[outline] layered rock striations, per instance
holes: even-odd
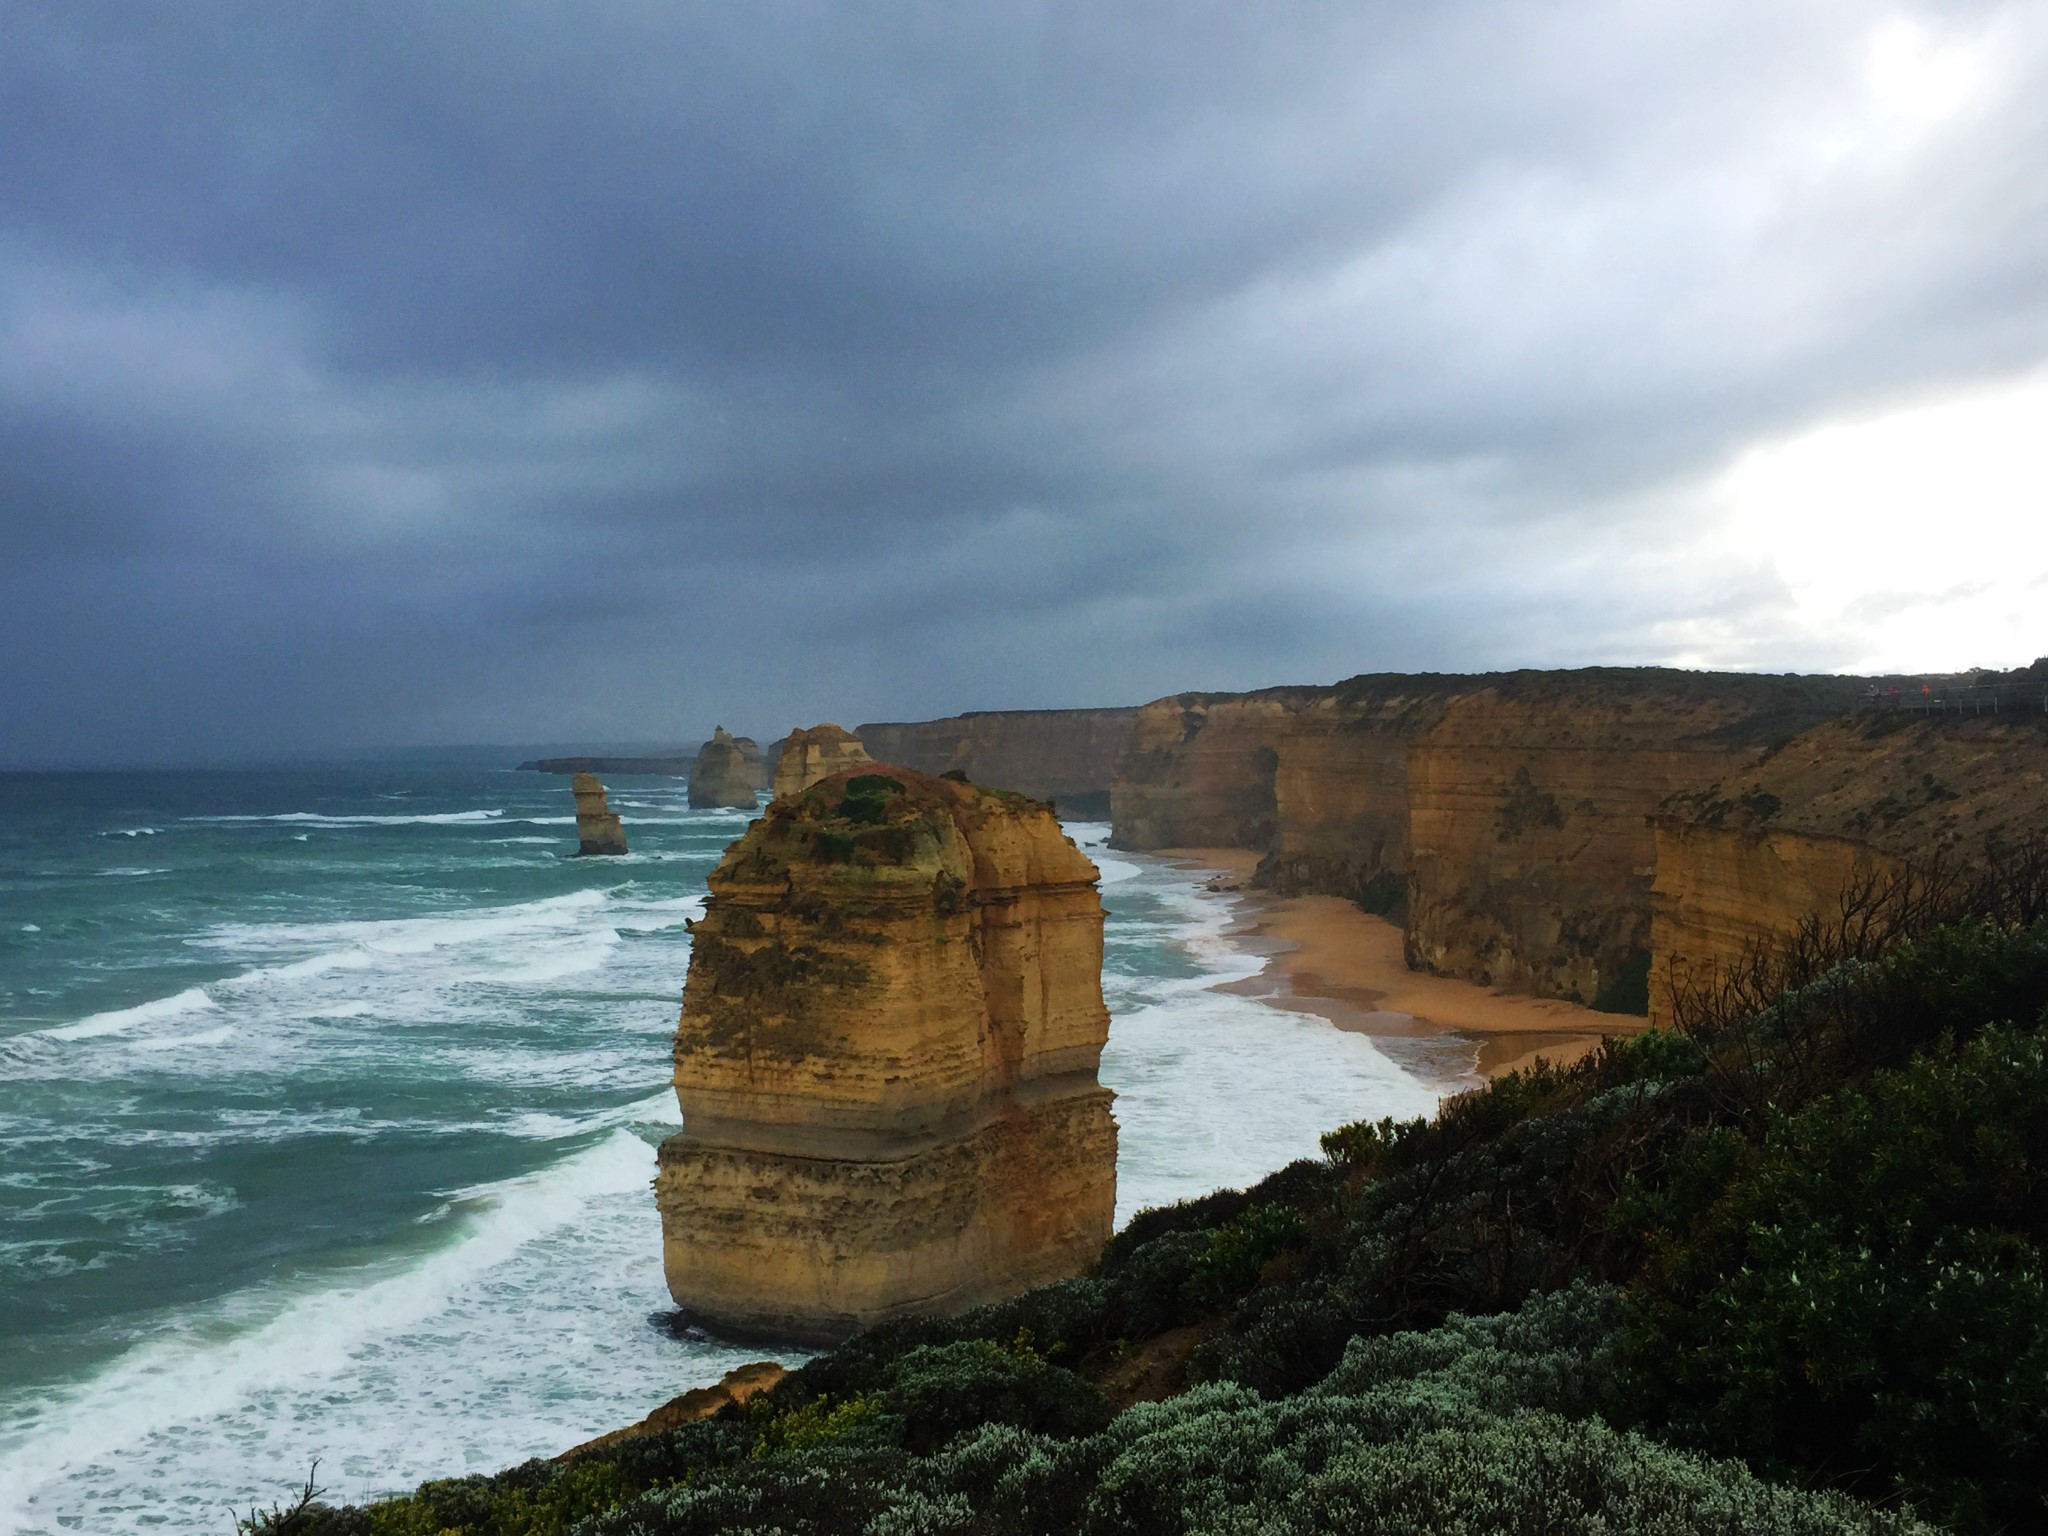
[[[1752,947],[1788,933],[1810,915],[1832,920],[1902,877],[1969,878],[1994,868],[2010,851],[2048,835],[2048,726],[2037,720],[1917,718],[1879,711],[1832,722],[1797,737],[1743,770],[1669,798],[1653,819],[1654,855],[1650,945],[1655,958],[1649,998],[1653,1023],[1668,1018],[1674,988],[1710,985],[1715,974],[1742,963]]]
[[[796,794],[835,773],[874,761],[857,736],[835,724],[826,723],[794,731],[776,743],[771,793],[778,799]]]
[[[821,1342],[902,1313],[956,1310],[1089,1268],[1109,1234],[1114,1202],[1116,1135],[1109,1092],[1095,1078],[1108,1024],[1100,986],[1103,919],[1094,870],[1043,804],[896,767],[848,769],[775,801],[711,874],[707,914],[697,922],[675,1053],[675,1083],[685,1129],[662,1146],[657,1180],[669,1288],[685,1310],[728,1329]]]
[[[863,724],[856,729],[863,746],[877,758],[935,774],[958,770],[979,783],[1054,802],[1062,815],[1073,818],[1107,818],[1116,765],[1130,746],[1138,714],[1137,708],[1113,708],[975,712],[933,721]]]
[[[575,801],[580,855],[624,855],[628,850],[620,818],[608,808],[607,794],[602,783],[590,772],[577,772],[572,779],[572,791]]]
[[[714,735],[700,747],[691,770],[688,789],[688,805],[693,808],[755,808],[761,775],[761,754],[758,746],[751,738],[731,736],[722,725],[715,728]]]
[[[1449,975],[1607,1006],[1639,1008],[1649,961],[1649,890],[1655,849],[1648,819],[1670,794],[1740,769],[1771,744],[1850,706],[1864,685],[1857,679],[1771,678],[1641,669],[1589,669],[1580,672],[1358,677],[1329,688],[1279,688],[1246,695],[1180,695],[1143,707],[1112,793],[1114,847],[1234,846],[1266,853],[1256,883],[1290,893],[1340,894],[1403,921],[1411,965]]]

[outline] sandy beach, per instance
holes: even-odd
[[[1405,962],[1400,928],[1336,896],[1279,897],[1241,889],[1259,859],[1253,852],[1229,849],[1172,849],[1161,854],[1214,872],[1213,889],[1242,891],[1247,925],[1237,937],[1249,950],[1269,958],[1265,971],[1229,988],[1277,1006],[1319,1014],[1339,1027],[1378,1037],[1391,1056],[1425,1070],[1463,1067],[1464,1077],[1488,1078],[1531,1065],[1539,1057],[1563,1064],[1595,1050],[1604,1037],[1635,1034],[1647,1026],[1641,1018],[1595,1011],[1569,1002],[1512,993],[1410,970]]]

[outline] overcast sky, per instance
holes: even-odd
[[[1653,662],[1791,671],[2014,665],[2048,650],[2048,7],[1711,0],[1413,5],[520,3],[0,4],[0,764],[190,760],[453,742],[660,738],[993,708],[1136,702],[1176,690],[1332,680],[1358,671]]]

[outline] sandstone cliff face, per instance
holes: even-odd
[[[1290,893],[1338,894],[1404,921],[1411,965],[1483,982],[1618,1007],[1648,966],[1648,895],[1654,848],[1647,818],[1669,794],[1750,763],[1765,744],[1854,701],[1854,680],[1777,679],[1594,669],[1576,673],[1361,677],[1327,688],[1282,688],[1245,695],[1180,695],[1143,707],[1113,792],[1113,846],[1235,846],[1265,851],[1258,883]]]
[[[662,1146],[657,1183],[670,1288],[681,1306],[724,1327],[822,1342],[900,1313],[960,1309],[1089,1267],[1109,1235],[1114,1203],[1115,1125],[1095,1072],[1108,1027],[1101,991],[1102,917],[1094,867],[1065,837],[1044,805],[895,767],[844,771],[774,802],[709,877],[711,900],[695,932],[674,1061],[685,1130]]]
[[[1651,897],[1652,1019],[1667,1019],[1673,987],[1701,981],[1740,961],[1753,944],[1786,934],[1808,915],[1839,915],[1845,892],[1938,863],[1966,875],[1991,863],[1997,851],[2048,832],[2048,728],[2037,722],[1990,719],[1916,721],[1894,714],[1865,714],[1808,731],[1743,771],[1669,798],[1654,819],[1655,875]]]
[[[1115,766],[1129,746],[1138,713],[1134,707],[973,713],[928,722],[863,724],[856,729],[863,746],[877,758],[938,775],[954,769],[965,773],[973,782],[1055,802],[1061,815],[1073,818],[1107,818]]]
[[[609,811],[606,792],[601,782],[590,772],[577,772],[572,779],[572,792],[575,799],[580,855],[624,855],[628,850],[620,819],[616,814]]]
[[[773,798],[780,799],[796,794],[835,773],[874,761],[857,737],[836,724],[826,723],[793,732],[776,744],[772,786]]]
[[[1409,870],[1407,949],[1412,966],[1551,996],[1593,1003],[1627,980],[1638,989],[1649,964],[1649,895],[1655,852],[1649,817],[1671,793],[1753,762],[1759,749],[1743,740],[1747,710],[1739,698],[1701,700],[1652,692],[1617,698],[1542,689],[1509,693],[1490,688],[1449,701],[1441,718],[1413,744],[1409,760]]]
[[[757,788],[760,777],[760,750],[751,738],[731,736],[721,725],[715,728],[714,736],[700,747],[690,773],[687,802],[691,808],[754,808],[757,803]]]

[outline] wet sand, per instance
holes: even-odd
[[[1259,857],[1241,849],[1174,849],[1160,854],[1214,871],[1210,888],[1243,892],[1246,926],[1233,938],[1269,962],[1259,975],[1226,987],[1277,1006],[1318,1014],[1342,1028],[1372,1035],[1403,1066],[1448,1080],[1488,1078],[1531,1065],[1540,1057],[1562,1065],[1592,1052],[1604,1037],[1635,1034],[1647,1026],[1642,1018],[1598,1012],[1569,1002],[1506,992],[1407,969],[1400,928],[1340,898],[1321,896],[1283,898],[1241,889]]]

